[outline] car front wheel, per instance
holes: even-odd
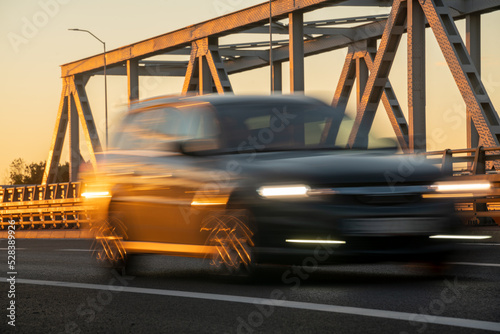
[[[242,209],[230,209],[211,212],[203,219],[201,230],[209,232],[206,243],[209,246],[214,246],[215,250],[211,256],[210,263],[221,271],[234,275],[247,275],[251,272],[253,265],[252,249],[254,246],[253,238],[254,234],[251,227],[251,216],[248,210]]]

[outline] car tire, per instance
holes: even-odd
[[[210,264],[216,268],[218,274],[228,274],[234,276],[250,276],[253,272],[255,264],[252,250],[255,245],[253,239],[254,233],[251,222],[251,216],[248,210],[244,209],[229,209],[210,212],[203,220],[201,230],[209,232],[206,241],[206,245],[215,246],[216,252],[210,256]]]
[[[110,214],[108,220],[103,220],[93,225],[93,230],[94,240],[91,247],[92,253],[92,257],[97,261],[100,266],[117,270],[120,274],[124,274],[127,262],[127,253],[122,242],[126,237],[124,225],[118,215]]]

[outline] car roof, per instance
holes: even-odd
[[[317,99],[301,95],[249,95],[219,94],[207,94],[209,95],[186,96],[160,96],[134,102],[130,107],[130,111],[134,111],[147,108],[151,108],[158,105],[173,104],[196,103],[209,103],[215,106],[228,104],[273,103],[293,103],[318,104],[325,105],[324,103]]]

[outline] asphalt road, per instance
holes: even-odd
[[[133,269],[124,278],[111,270],[97,267],[89,255],[89,240],[33,240],[21,239],[17,242],[15,274],[8,274],[6,240],[0,240],[0,333],[401,333],[486,333],[500,330],[500,244],[463,244],[463,250],[452,260],[457,263],[443,276],[432,275],[423,266],[387,264],[315,267],[261,267],[253,280],[232,279],[214,275],[212,268],[201,260],[158,256],[143,256],[136,259]],[[8,324],[12,312],[11,301],[15,302],[15,327]],[[5,282],[9,276],[15,276],[15,285]],[[15,297],[8,295],[15,289]]]

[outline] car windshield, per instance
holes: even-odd
[[[226,151],[244,152],[249,150],[254,151],[272,151],[310,149],[337,149],[346,147],[351,129],[353,124],[353,120],[331,107],[322,104],[290,103],[262,104],[257,103],[241,105],[220,105],[216,107],[221,131],[221,148]],[[371,145],[375,141],[370,139]]]

